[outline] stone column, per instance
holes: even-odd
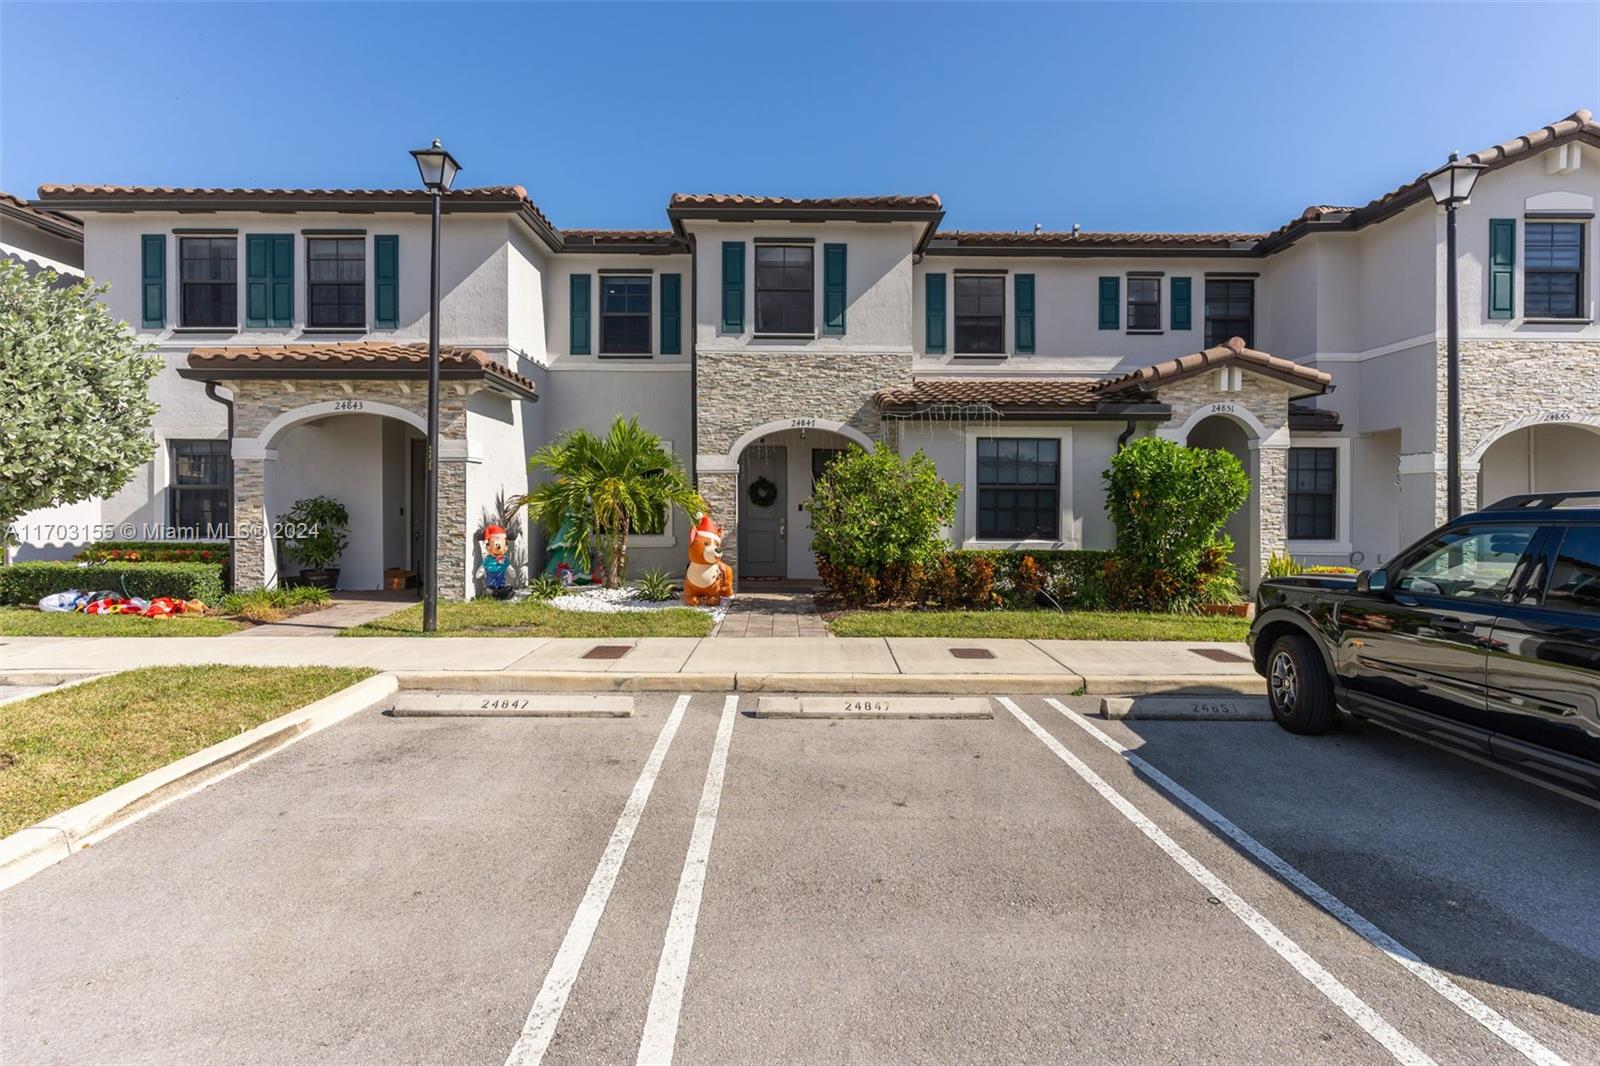
[[[1255,458],[1251,508],[1251,518],[1256,538],[1256,549],[1250,558],[1249,572],[1246,576],[1247,590],[1252,593],[1267,571],[1267,561],[1272,554],[1286,551],[1286,519],[1288,448],[1287,442],[1251,441],[1251,448]]]
[[[712,519],[724,528],[723,560],[735,568],[735,575],[737,579],[737,504],[738,476],[736,472],[718,473],[702,472],[698,478],[698,488],[708,505]]]
[[[275,578],[270,557],[272,546],[265,504],[265,483],[268,457],[243,458],[237,456],[233,459],[234,503],[232,549],[234,580],[237,591],[266,588],[269,575]]]
[[[472,575],[468,563],[472,556],[473,547],[468,539],[466,457],[441,457],[438,468],[438,522],[436,533],[439,599],[446,601],[462,601],[470,595]],[[442,440],[440,451],[445,452],[448,442]]]

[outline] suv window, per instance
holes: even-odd
[[[1534,537],[1535,526],[1492,526],[1444,530],[1422,548],[1403,568],[1395,586],[1396,591],[1422,595],[1437,595],[1451,598],[1501,600],[1510,587],[1517,565]]]
[[[1575,526],[1566,530],[1553,566],[1549,586],[1545,596],[1545,605],[1554,608],[1600,614],[1600,526]]]

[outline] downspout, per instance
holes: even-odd
[[[233,400],[223,398],[217,391],[217,382],[208,380],[205,384],[205,391],[208,398],[225,406],[227,414],[227,436],[231,453],[235,427],[235,406]],[[235,480],[232,471],[232,462],[230,453],[229,510],[230,535],[237,520]],[[228,589],[236,589],[235,579],[236,554],[231,543],[228,558]]]
[[[1137,428],[1135,419],[1129,417],[1126,422],[1124,431],[1116,438],[1116,451],[1120,453]]]

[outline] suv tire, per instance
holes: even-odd
[[[1312,735],[1324,733],[1334,721],[1334,705],[1331,681],[1317,648],[1308,636],[1290,633],[1277,639],[1270,648],[1267,658],[1268,701],[1275,719],[1284,729],[1297,734]]]

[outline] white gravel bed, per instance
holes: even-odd
[[[648,611],[687,606],[679,598],[663,601],[652,601],[638,598],[631,588],[607,589],[596,585],[572,590],[547,602],[557,609],[579,612],[612,614],[633,611]],[[727,600],[721,605],[714,607],[691,607],[710,615],[714,626],[722,621],[728,609]]]

